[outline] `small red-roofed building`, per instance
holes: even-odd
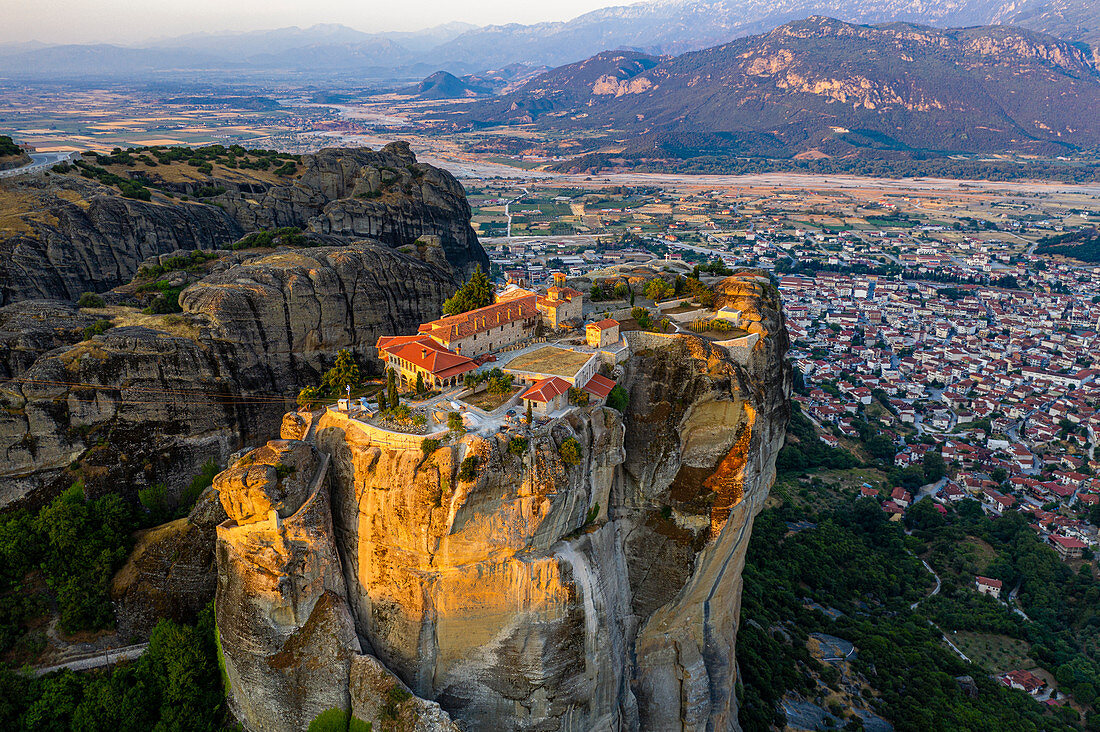
[[[598,403],[603,403],[607,398],[611,391],[616,385],[615,381],[596,373],[582,388],[598,401]]]
[[[896,487],[891,493],[890,498],[894,503],[903,508],[908,507],[912,501],[912,495],[902,487]]]
[[[882,510],[890,515],[890,521],[899,521],[906,510],[891,500],[887,500],[882,505]]]
[[[1035,695],[1046,685],[1042,679],[1028,671],[1020,670],[1016,670],[1007,673],[1000,677],[1003,684],[1008,687],[1022,690],[1031,695]]]
[[[978,592],[982,594],[987,594],[999,599],[1003,581],[982,576],[977,576],[975,580],[975,584]]]
[[[585,329],[586,335],[586,341],[589,346],[595,348],[602,348],[618,343],[620,335],[619,328],[620,325],[618,321],[613,319],[605,319],[597,322],[588,324]]]
[[[568,404],[567,397],[570,386],[569,382],[559,377],[553,376],[538,381],[523,393],[520,398],[525,407],[530,406],[532,413],[545,416],[561,409]]]

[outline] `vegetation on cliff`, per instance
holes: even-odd
[[[6,135],[0,135],[0,157],[17,156],[24,154],[22,150],[18,145],[16,145],[11,137]]]

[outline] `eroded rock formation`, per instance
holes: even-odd
[[[360,651],[372,656],[423,700],[435,701],[465,730],[737,730],[735,646],[740,606],[741,574],[752,523],[770,489],[787,419],[790,376],[777,292],[765,277],[742,272],[722,283],[723,294],[753,314],[762,337],[747,359],[737,363],[721,347],[693,337],[670,339],[660,347],[638,351],[626,362],[620,380],[631,393],[626,414],[599,406],[578,411],[530,434],[526,451],[509,450],[512,434],[468,435],[425,456],[420,449],[393,447],[377,434],[337,413],[326,413],[312,431],[319,453],[330,457],[331,527],[317,523],[308,543],[286,545],[295,559],[277,559],[278,567],[311,566],[320,555],[339,565],[340,582],[327,573],[300,597],[313,598],[330,591],[341,639],[349,621]],[[279,655],[309,674],[313,658],[336,659],[323,643],[314,649],[303,635],[306,602],[268,588],[275,548],[259,553],[237,549],[239,535],[270,520],[220,529],[218,619],[226,654],[270,656],[278,641],[300,655]],[[313,687],[283,684],[288,669],[274,680],[262,674],[240,675],[231,695],[250,729],[302,729],[303,717],[288,717],[276,727],[246,711],[261,696],[277,707],[306,703]],[[253,493],[239,477],[256,468],[240,464],[218,484]],[[566,464],[559,448],[569,438],[581,443],[581,464]],[[242,641],[241,627],[271,628],[258,646]],[[459,479],[459,464],[476,456],[478,469],[472,480]],[[288,569],[277,570],[289,587],[300,581]],[[285,429],[303,435],[303,426],[291,418]],[[238,589],[256,583],[259,600]],[[344,660],[331,660],[343,679]]]
[[[181,489],[208,459],[223,461],[236,450],[278,434],[280,422],[302,385],[315,384],[342,348],[362,353],[364,369],[373,367],[372,348],[379,335],[412,331],[420,322],[437,316],[455,285],[450,273],[377,243],[360,242],[338,246],[228,256],[224,266],[182,292],[180,316],[141,317],[133,326],[123,317],[107,332],[84,341],[78,329],[94,320],[58,303],[25,302],[0,310],[0,331],[32,320],[37,326],[7,341],[18,347],[0,365],[19,378],[6,383],[0,401],[0,507],[40,490],[46,499],[76,478],[67,471],[75,464],[92,496],[107,491],[135,492],[140,488],[162,480],[173,492]],[[17,320],[15,312],[33,313]]]
[[[282,179],[236,170],[199,181],[161,173],[159,167],[123,172],[169,193],[192,197],[200,187],[223,192],[188,203],[157,194],[150,202],[123,197],[117,189],[69,173],[29,177],[0,182],[7,217],[0,242],[0,305],[28,299],[76,300],[85,291],[102,292],[129,282],[144,259],[181,250],[218,248],[234,242],[246,232],[288,226],[349,241],[368,238],[394,248],[413,248],[422,237],[439,242],[446,267],[456,276],[465,276],[478,265],[487,270],[489,262],[470,225],[470,209],[461,186],[448,172],[417,162],[407,143],[397,142],[376,151],[365,148],[330,148],[302,158],[303,173],[296,179]]]

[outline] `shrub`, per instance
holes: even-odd
[[[607,406],[615,409],[624,414],[628,403],[628,395],[626,391],[622,386],[617,384],[610,392],[607,399]]]
[[[478,457],[472,455],[467,457],[461,462],[457,476],[458,480],[467,482],[472,481],[477,478],[477,469],[479,462]]]
[[[579,443],[575,438],[571,437],[565,440],[558,448],[559,455],[564,463],[571,466],[580,463],[582,458],[582,451]]]
[[[94,324],[83,329],[82,335],[84,339],[89,339],[105,332],[112,327],[112,321],[108,319],[99,319]]]
[[[311,407],[319,401],[322,397],[321,388],[314,386],[307,386],[300,390],[297,400],[297,404],[301,407]]]
[[[100,308],[105,307],[105,302],[103,298],[97,294],[90,292],[85,292],[80,297],[77,304],[81,308]]]
[[[568,399],[571,404],[582,407],[588,405],[590,396],[588,392],[583,389],[575,387],[570,387],[568,393]]]
[[[508,446],[508,452],[513,455],[519,457],[523,456],[526,452],[528,448],[528,440],[525,438],[516,436],[511,439]]]
[[[631,315],[640,328],[648,328],[652,322],[650,313],[646,308],[639,306],[632,308]]]
[[[139,502],[150,514],[151,523],[156,524],[162,523],[167,517],[169,510],[167,488],[163,482],[159,482],[145,488],[139,489],[138,494]]]
[[[430,438],[424,438],[421,442],[420,448],[423,456],[425,459],[431,456],[440,446],[439,440]]]
[[[350,715],[349,712],[336,708],[332,708],[323,712],[311,721],[308,728],[308,732],[347,732],[349,728]]]
[[[220,471],[218,463],[214,458],[210,458],[202,466],[199,473],[193,478],[188,486],[181,495],[178,511],[189,511],[206,488],[212,485],[214,478]]]
[[[448,428],[456,438],[465,433],[466,429],[461,415],[458,411],[453,411],[448,414],[448,419],[447,424]]]

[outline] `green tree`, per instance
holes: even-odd
[[[582,451],[579,443],[574,437],[570,437],[563,441],[558,450],[560,456],[563,462],[567,465],[575,465],[580,463],[582,458]]]
[[[525,418],[528,425],[532,424],[533,420],[532,402],[527,400],[526,413]]]
[[[417,375],[415,385],[415,390],[418,395],[425,393],[425,385],[422,373],[417,371]]]
[[[457,476],[458,480],[466,482],[473,481],[477,476],[477,469],[479,461],[477,455],[469,455],[460,464],[459,470]]]
[[[452,297],[446,300],[443,307],[444,315],[455,315],[492,304],[493,286],[479,265],[468,281],[461,286]]]
[[[508,452],[514,456],[521,457],[525,454],[528,448],[528,440],[522,437],[516,436],[509,441]]]
[[[422,454],[425,459],[431,456],[440,446],[439,440],[430,438],[424,438],[421,442],[420,446]]]
[[[342,349],[338,353],[335,365],[325,374],[322,380],[329,393],[339,393],[348,385],[355,387],[359,385],[362,379],[360,369],[354,353],[347,349]]]
[[[453,437],[456,439],[465,433],[466,430],[462,416],[458,411],[451,411],[448,415],[448,419],[447,426]]]
[[[392,409],[397,407],[400,402],[397,384],[397,376],[394,368],[387,368],[386,375],[387,384],[386,388],[388,405]]]
[[[925,455],[923,459],[923,464],[924,478],[927,483],[933,483],[938,481],[946,475],[946,466],[941,453],[930,449]]]
[[[626,409],[628,402],[628,395],[625,389],[620,385],[616,384],[612,389],[607,398],[607,405],[625,414]]]

